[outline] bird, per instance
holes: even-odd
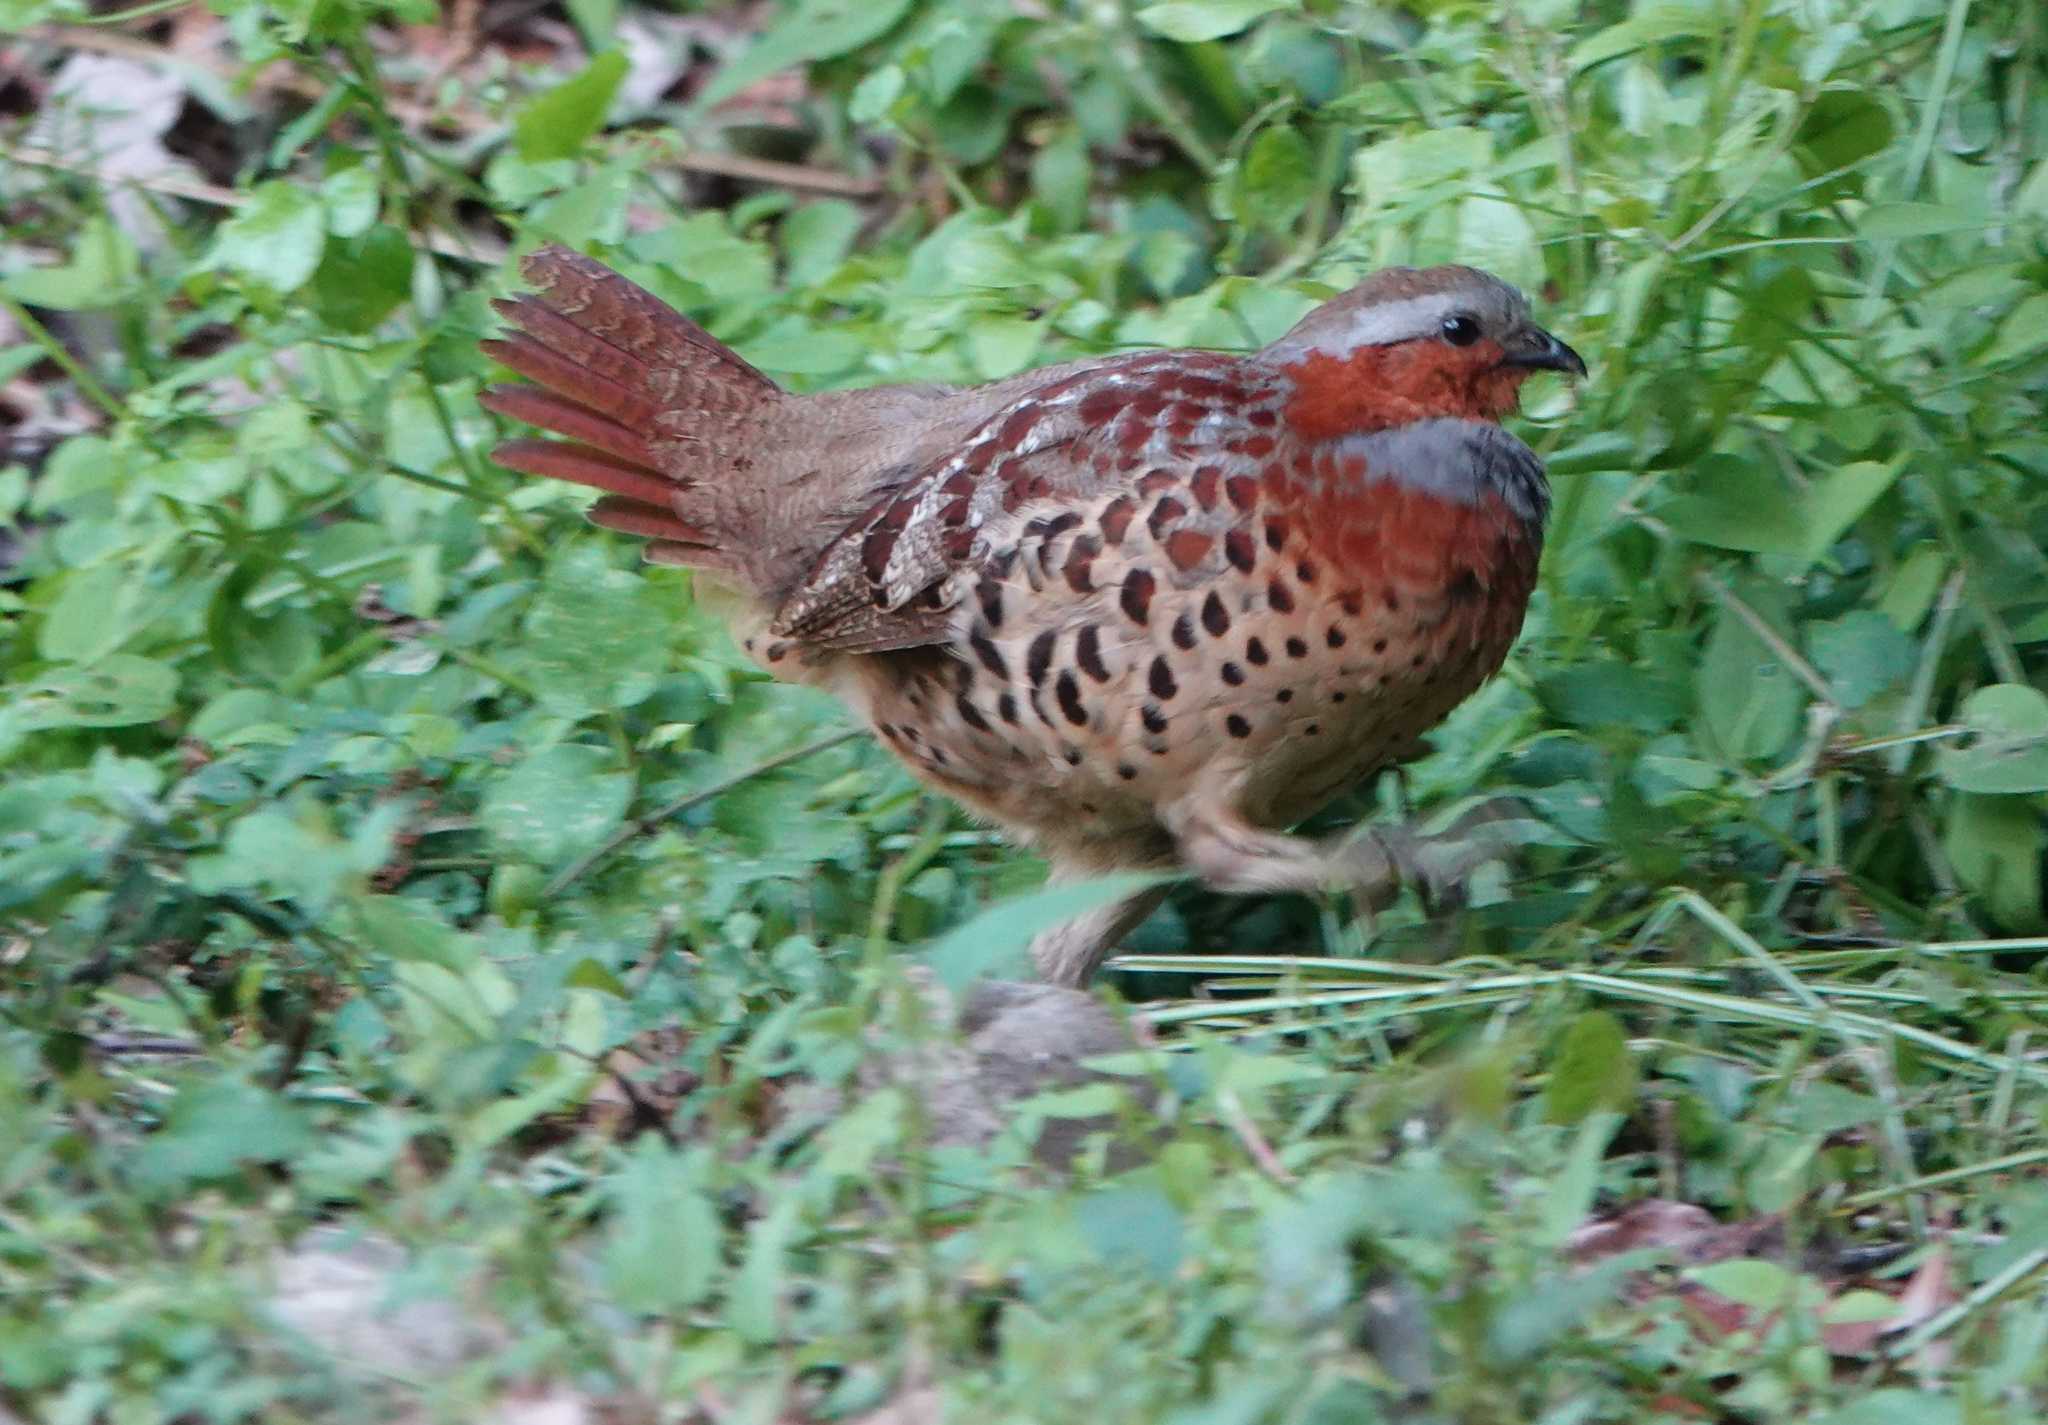
[[[1188,874],[1223,892],[1261,893],[1380,887],[1404,871],[1388,837],[1347,833],[1311,839],[1290,830],[1352,786],[1421,753],[1422,736],[1499,669],[1520,631],[1536,578],[1550,496],[1542,460],[1502,425],[1532,374],[1587,372],[1579,353],[1537,324],[1520,290],[1471,266],[1388,267],[1326,301],[1257,352],[1151,349],[1073,360],[975,386],[903,385],[792,394],[668,304],[594,259],[548,244],[520,263],[529,291],[494,304],[506,325],[482,350],[524,380],[490,386],[481,405],[538,431],[495,448],[499,466],[596,488],[592,522],[644,540],[648,561],[694,569],[696,596],[724,616],[742,650],[772,676],[834,692],[914,775],[1045,858],[1054,883],[1132,870]],[[1081,987],[1165,892],[1151,885],[1042,933],[1030,948],[1038,978]]]

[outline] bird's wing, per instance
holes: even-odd
[[[1257,431],[1246,422],[1249,403],[1239,359],[1216,353],[1173,351],[1132,355],[1090,366],[1031,389],[995,413],[959,448],[881,500],[822,551],[810,572],[779,607],[773,632],[816,650],[873,651],[943,642],[965,583],[958,576],[996,560],[1051,522],[1076,523],[1124,487],[1135,489],[1153,470],[1170,467],[1181,480],[1205,452]]]

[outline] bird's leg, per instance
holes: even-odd
[[[1040,978],[1053,985],[1085,986],[1120,939],[1145,919],[1164,899],[1168,888],[1163,885],[1098,907],[1039,934],[1031,943],[1031,954]],[[1102,873],[1098,868],[1066,868],[1055,863],[1049,880],[1054,883],[1076,881]]]

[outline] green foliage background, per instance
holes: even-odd
[[[400,118],[391,27],[433,19],[418,3],[216,4],[246,66],[287,65],[317,94],[243,164],[237,207],[164,206],[161,243],[140,249],[90,176],[0,159],[0,303],[31,336],[0,367],[69,384],[105,419],[0,478],[0,514],[18,541],[0,602],[0,1403],[53,1422],[390,1419],[396,1398],[472,1420],[506,1380],[566,1380],[640,1418],[685,1419],[710,1387],[733,1419],[853,1419],[915,1381],[990,1419],[1211,1422],[1606,1420],[2034,1421],[2048,1402],[2041,874],[2048,826],[2048,22],[2029,0],[1419,0],[1404,8],[1291,0],[803,1],[776,11],[688,98],[626,99],[615,3],[570,3],[588,66],[548,71],[498,56],[428,101],[482,114],[476,129]],[[1581,390],[1539,389],[1521,429],[1550,459],[1558,505],[1537,602],[1508,671],[1453,718],[1405,792],[1422,817],[1518,797],[1532,843],[1447,916],[1177,894],[1116,980],[1172,1045],[1155,1162],[1048,1179],[1015,1150],[933,1150],[912,1101],[860,1088],[856,1066],[895,1034],[901,953],[997,904],[956,947],[1011,947],[1037,870],[928,797],[863,739],[777,761],[845,726],[828,700],[759,681],[671,572],[578,522],[579,496],[494,469],[477,342],[512,279],[495,232],[599,253],[796,388],[975,379],[1132,345],[1256,346],[1324,293],[1385,262],[1469,260],[1523,284],[1594,371]],[[1590,1212],[1661,1194],[1734,1218],[1783,1212],[1787,1240],[1897,1246],[1896,1279],[1951,1230],[1958,1309],[1873,1355],[1829,1361],[1814,1257],[1716,1284],[1762,1322],[1731,1338],[1691,1329],[1679,1298],[1563,1266],[1559,1247]],[[448,1379],[366,1382],[265,1317],[266,1263],[319,1222],[396,1239],[410,1255],[402,1286],[506,1323],[510,1343]],[[850,197],[688,176],[674,146],[790,158],[873,183]],[[1374,1339],[1369,1287],[1396,1278],[1414,1289],[1434,1386],[1414,1400]],[[673,1099],[625,1118],[592,1107],[614,1049],[648,1045]],[[796,124],[766,135],[720,103],[797,65]],[[1213,950],[1338,958],[1220,961],[1254,999],[1183,1001]],[[32,54],[71,6],[0,3]],[[685,807],[585,868],[589,852],[675,802]],[[1107,1088],[1033,1111],[1099,1113]]]

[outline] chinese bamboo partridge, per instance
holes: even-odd
[[[1182,864],[1227,891],[1309,890],[1384,878],[1388,856],[1371,838],[1315,843],[1285,830],[1367,775],[1396,761],[1501,664],[1525,617],[1549,503],[1542,463],[1498,424],[1533,371],[1585,371],[1576,353],[1535,324],[1519,291],[1473,268],[1388,269],[1327,302],[1262,352],[1152,351],[1067,363],[980,387],[901,386],[800,396],[785,392],[682,315],[598,263],[550,246],[522,266],[538,293],[499,304],[514,330],[485,349],[534,384],[499,385],[484,396],[489,408],[563,438],[511,440],[495,453],[501,465],[604,490],[590,514],[598,524],[649,539],[649,559],[692,567],[729,594],[736,637],[775,676],[830,688],[918,775],[1042,852],[1060,878]],[[1033,951],[1047,980],[1081,984],[1150,903],[1141,897],[1043,935]]]

